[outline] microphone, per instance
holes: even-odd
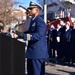
[[[25,10],[27,10],[27,8],[26,8],[21,5],[18,6],[22,8]]]

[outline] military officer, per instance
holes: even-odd
[[[48,57],[47,43],[46,36],[46,25],[43,19],[39,16],[40,12],[43,8],[42,6],[37,3],[33,2],[30,2],[30,4],[28,8],[30,11],[29,10],[29,15],[32,16],[32,17],[29,30],[28,32],[23,34],[19,32],[16,31],[16,35],[17,34],[20,36],[24,37],[24,40],[28,40],[29,41],[27,50],[26,54],[27,60],[27,67],[28,75],[45,75],[45,61]]]

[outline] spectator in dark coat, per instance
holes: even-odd
[[[67,22],[66,24],[65,27],[66,25],[65,33],[63,37],[63,47],[64,57],[64,61],[69,62],[70,62],[70,58],[71,56],[70,51],[71,53],[70,46],[71,34],[71,29],[69,24]]]
[[[59,31],[60,31],[60,49],[61,47],[60,51],[61,49],[60,59],[62,59],[64,55],[63,52],[63,37],[65,33],[65,28],[66,30],[65,24],[63,20],[60,20],[60,23],[61,27]]]
[[[56,46],[57,48],[57,59],[62,59],[60,58],[61,56],[61,52],[60,39],[60,33],[61,25],[59,24],[57,24],[57,38],[56,36],[57,42]]]
[[[74,63],[75,61],[75,21],[73,24],[73,28],[71,32],[71,55],[72,63]]]
[[[56,46],[56,40],[57,32],[54,26],[55,25],[51,25],[51,27],[49,31],[50,44],[49,47],[50,45],[50,50],[49,48],[50,55],[49,53],[50,57],[51,58],[55,58],[55,54]]]

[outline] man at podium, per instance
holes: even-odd
[[[27,33],[23,33],[16,31],[16,34],[19,36],[24,38],[24,40],[28,40],[28,42],[29,40],[26,54],[27,62],[27,69],[28,75],[45,75],[45,61],[48,57],[47,43],[46,36],[46,25],[43,19],[39,16],[40,12],[43,8],[42,6],[37,3],[33,2],[30,2],[30,4],[28,8],[29,10],[29,15],[32,16],[32,17],[29,30]]]

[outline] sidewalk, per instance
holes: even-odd
[[[69,65],[62,63],[61,64],[55,63],[57,64],[49,62],[48,65],[46,62],[45,69],[46,75],[75,75],[75,62],[74,65],[67,64]],[[27,74],[27,68],[26,70],[27,67],[25,65],[25,75]],[[25,63],[26,65],[28,64],[26,63]]]
[[[75,75],[75,64],[74,66],[72,65],[73,66],[69,65],[71,66],[65,65],[55,64],[55,65],[51,63],[45,66],[46,71],[46,75]]]

